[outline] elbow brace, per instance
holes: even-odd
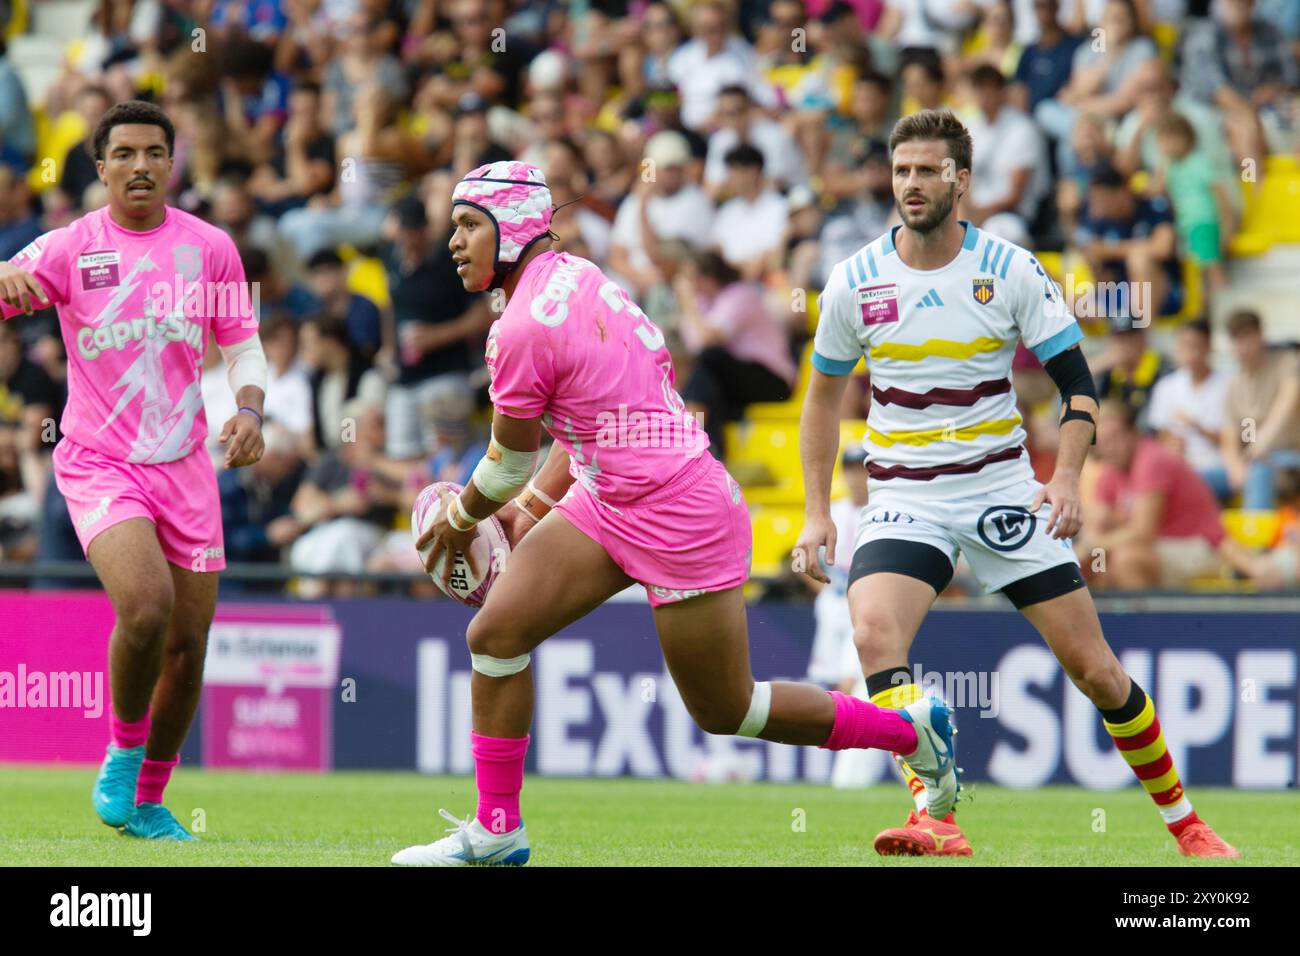
[[[1081,350],[1076,346],[1065,350],[1044,363],[1044,368],[1059,390],[1062,400],[1062,407],[1058,424],[1071,420],[1087,421],[1095,427],[1092,443],[1096,442],[1095,433],[1099,408],[1094,380]]]
[[[480,460],[473,473],[473,482],[484,496],[496,502],[506,502],[524,488],[533,475],[539,454],[537,450],[526,452],[515,451],[504,447],[493,437],[489,444],[487,454]]]
[[[236,396],[244,386],[255,386],[265,394],[267,386],[267,362],[259,335],[255,334],[242,341],[230,346],[218,346],[227,367],[228,379],[231,390]]]

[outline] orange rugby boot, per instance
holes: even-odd
[[[1212,828],[1198,817],[1182,829],[1176,836],[1178,848],[1181,854],[1185,856],[1208,858],[1236,858],[1241,856],[1241,852],[1219,837]]]
[[[972,849],[951,813],[942,820],[936,821],[924,810],[918,815],[916,811],[911,811],[903,827],[884,830],[875,838],[874,846],[877,853],[883,856],[903,855],[972,856]]]

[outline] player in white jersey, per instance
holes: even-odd
[[[834,268],[821,299],[812,375],[801,418],[801,452],[807,492],[806,523],[795,551],[795,567],[818,580],[829,580],[819,558],[834,565],[838,549],[848,564],[854,637],[873,703],[902,707],[921,693],[907,668],[910,645],[932,603],[950,582],[959,550],[986,591],[1004,592],[1043,636],[1073,682],[1101,711],[1106,729],[1150,795],[1184,855],[1238,856],[1193,810],[1169,756],[1153,705],[1108,647],[1069,541],[1083,524],[1078,477],[1094,434],[1098,401],[1079,343],[1082,336],[1059,291],[1029,251],[987,234],[957,217],[958,202],[970,186],[970,134],[950,112],[926,110],[900,120],[890,137],[894,195],[902,222]],[[830,480],[839,437],[838,409],[848,374],[865,355],[871,375],[872,402],[867,431],[869,498],[850,548],[839,548],[829,509]],[[1034,351],[1061,392],[1063,403],[1056,470],[1047,486],[1033,479],[1012,389],[1011,362],[1018,340]],[[904,770],[918,806],[903,827],[879,834],[875,848],[882,854],[970,855],[971,849],[952,816],[937,821],[924,812],[924,786]]]

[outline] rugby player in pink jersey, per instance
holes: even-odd
[[[489,449],[460,495],[445,495],[439,517],[419,541],[429,569],[443,552],[468,553],[478,523],[513,501],[504,517],[514,550],[467,631],[472,663],[472,751],[476,768],[478,810],[465,822],[443,809],[452,835],[398,852],[392,862],[402,865],[522,865],[531,852],[519,810],[533,705],[531,653],[540,643],[635,582],[645,585],[666,664],[689,712],[703,731],[834,749],[871,747],[903,750],[934,792],[935,812],[950,810],[957,790],[948,708],[934,697],[897,712],[809,684],[753,681],[742,587],[748,576],[752,529],[740,488],[708,449],[708,439],[676,393],[673,366],[661,332],[594,263],[551,248],[552,198],[539,168],[519,162],[499,162],[473,169],[454,189],[450,247],[466,290],[502,289],[507,302],[489,337],[485,358],[492,376],[493,434]],[[536,467],[543,428],[555,441],[540,471]]]
[[[220,230],[164,202],[174,146],[174,128],[161,108],[134,100],[107,110],[92,134],[97,170],[109,193],[109,205],[43,235],[0,268],[0,299],[6,319],[40,305],[55,304],[68,359],[68,399],[53,460],[56,482],[66,501],[80,541],[115,610],[115,623],[108,650],[112,737],[91,798],[101,821],[135,837],[189,841],[193,836],[162,804],[163,794],[199,702],[207,636],[217,601],[218,571],[225,566],[220,507],[213,465],[204,445],[208,430],[199,386],[204,349],[212,332],[225,360],[239,410],[221,429],[227,468],[252,464],[262,455],[261,418],[267,371],[242,265],[231,239]]]

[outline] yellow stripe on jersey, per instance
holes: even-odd
[[[894,359],[900,361],[915,362],[930,357],[946,358],[961,361],[969,360],[979,354],[997,352],[1004,346],[1006,340],[990,337],[979,337],[968,343],[942,339],[929,339],[919,345],[895,342],[885,342],[873,347],[869,354],[871,359]]]
[[[983,435],[1006,435],[1023,422],[1018,414],[1015,418],[988,421],[961,428],[948,428],[913,431],[897,431],[882,433],[869,426],[867,430],[867,438],[872,444],[884,447],[890,447],[896,444],[922,446],[941,441],[971,441]]]

